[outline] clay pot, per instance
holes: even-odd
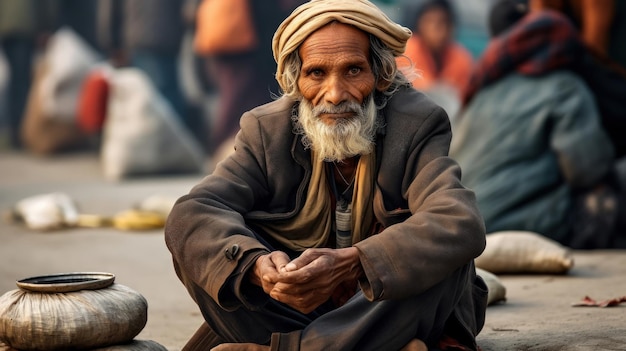
[[[21,350],[95,349],[112,345],[129,343],[141,332],[147,321],[147,301],[141,294],[126,286],[114,283],[114,275],[107,273],[67,273],[26,279],[17,282],[19,289],[9,291],[0,297],[0,340],[10,347]]]

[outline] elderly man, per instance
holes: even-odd
[[[234,153],[173,207],[165,232],[167,245],[172,253],[176,272],[201,310],[206,322],[188,343],[186,350],[347,350],[420,350],[430,346],[445,349],[446,345],[469,350],[478,349],[474,338],[484,323],[487,289],[475,272],[473,261],[484,249],[486,232],[472,192],[460,185],[460,168],[447,154],[451,137],[450,124],[444,111],[414,89],[396,67],[395,57],[402,54],[411,31],[393,22],[375,6],[364,0],[315,0],[298,7],[279,27],[273,39],[273,52],[278,65],[276,76],[284,96],[243,115]]]

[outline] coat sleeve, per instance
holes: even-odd
[[[383,157],[399,158],[397,167],[405,163],[404,172],[400,181],[402,196],[408,208],[385,209],[387,218],[399,217],[403,218],[387,226],[383,231],[356,244],[366,276],[360,283],[366,297],[371,300],[394,299],[417,295],[443,280],[454,271],[469,263],[483,251],[485,246],[485,227],[477,206],[474,193],[461,185],[461,170],[457,163],[447,156],[451,135],[449,121],[445,112],[437,106],[419,126],[409,145],[405,147],[396,147],[383,153]],[[386,139],[400,140],[389,134]],[[384,159],[380,167],[385,167],[386,163]],[[381,169],[383,175],[389,173]]]
[[[266,191],[263,163],[258,158],[261,143],[255,135],[259,129],[255,118],[245,114],[242,118],[242,131],[237,138],[235,154],[223,161],[213,173],[206,177],[187,194],[179,199],[174,206],[168,218],[165,229],[165,241],[172,255],[177,274],[190,291],[202,289],[215,301],[226,309],[233,309],[247,301],[241,296],[236,296],[237,289],[233,284],[241,284],[243,275],[259,254],[270,251],[258,241],[250,228],[246,226],[243,214],[249,211],[259,199],[263,198]]]

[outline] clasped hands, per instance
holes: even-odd
[[[272,298],[285,304],[307,315],[331,297],[336,306],[341,306],[351,297],[355,294],[358,278],[363,275],[363,270],[360,262],[358,250],[354,247],[340,249],[318,248],[305,250],[300,256],[292,261],[286,253],[279,251],[275,251],[259,257],[256,261],[254,267],[249,273],[249,278],[252,283],[261,287]]]

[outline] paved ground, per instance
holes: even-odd
[[[41,233],[2,222],[0,226],[0,294],[16,288],[15,280],[45,274],[79,271],[101,271],[115,273],[117,283],[131,287],[145,296],[149,304],[147,325],[137,338],[154,340],[172,351],[179,350],[201,322],[195,306],[175,276],[161,230],[142,232],[126,232],[110,229],[75,229]],[[608,299],[626,295],[626,251],[575,252],[576,265],[567,276],[524,275],[500,277],[507,289],[508,302],[488,308],[486,325],[478,339],[484,351],[533,350],[626,350],[626,304],[609,308],[585,307],[571,307],[571,303],[577,302],[586,295],[598,299]],[[136,203],[152,195],[178,196],[188,191],[202,176],[198,175],[140,178],[116,183],[108,182],[103,178],[97,156],[93,154],[70,155],[44,159],[22,154],[2,152],[0,156],[0,210],[4,211],[25,197],[57,191],[65,192],[76,201],[82,212],[109,215],[130,208]]]

